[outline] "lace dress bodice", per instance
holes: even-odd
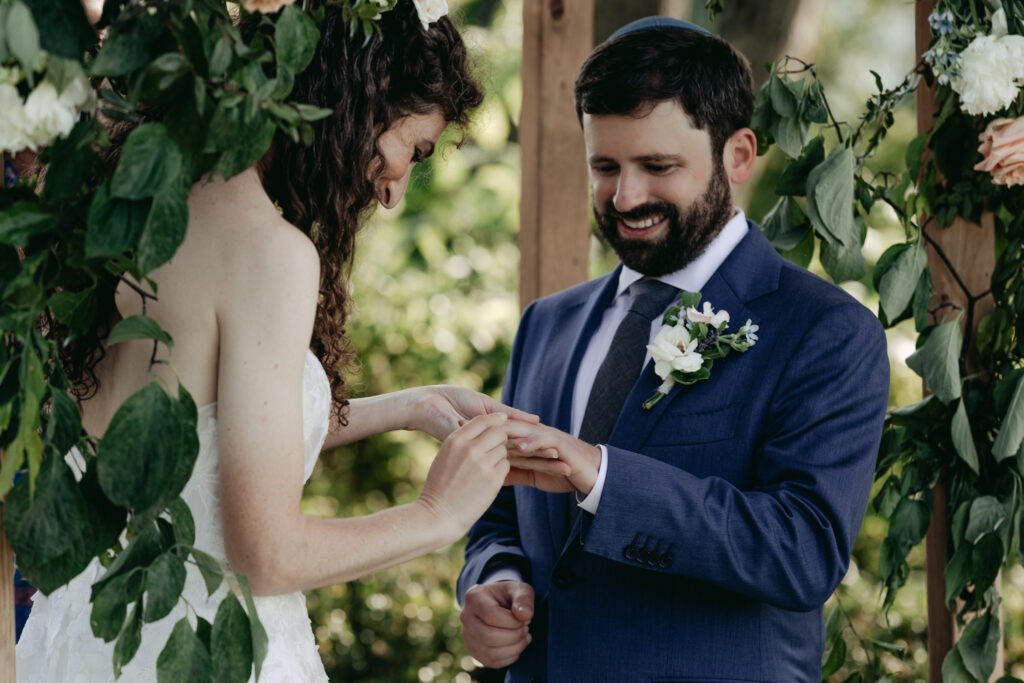
[[[105,643],[93,635],[89,624],[91,584],[104,573],[96,559],[82,574],[48,596],[36,595],[30,616],[17,647],[18,682],[28,683],[101,683],[114,680],[112,661],[114,643]],[[255,598],[256,607],[269,639],[269,651],[261,669],[260,683],[328,681],[315,644],[302,592]],[[226,566],[218,483],[217,407],[215,402],[198,409],[199,454],[192,475],[181,495],[192,511],[196,526],[196,545]],[[304,481],[309,479],[328,430],[332,392],[326,375],[315,355],[308,351],[303,373]],[[156,660],[174,624],[188,613],[194,625],[194,614],[181,601],[166,618],[143,626],[141,647],[118,681],[156,682]],[[195,612],[213,623],[218,605],[228,589],[225,584],[209,598],[198,570],[190,564],[183,595]],[[81,457],[73,451],[68,458]]]

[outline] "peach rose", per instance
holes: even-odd
[[[983,155],[983,160],[974,166],[974,170],[990,172],[993,183],[1007,186],[1024,185],[1024,118],[1010,119],[1000,118],[990,122],[986,129],[979,137],[981,144],[978,151]]]
[[[295,0],[241,0],[241,5],[249,12],[259,12],[265,14],[270,14],[276,12],[286,5],[294,4]]]

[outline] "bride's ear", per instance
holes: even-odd
[[[723,162],[726,173],[732,185],[740,185],[748,179],[752,171],[757,155],[757,143],[756,136],[750,128],[741,128],[732,134],[725,143],[723,151]]]

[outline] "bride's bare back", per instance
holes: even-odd
[[[177,381],[175,372],[200,407],[218,400],[218,361],[223,313],[230,311],[234,322],[252,326],[252,334],[257,335],[260,327],[284,323],[244,314],[253,304],[247,278],[258,278],[263,285],[284,289],[313,284],[312,292],[294,293],[296,299],[306,295],[307,301],[296,301],[299,308],[311,313],[315,308],[319,265],[315,249],[306,236],[282,219],[262,188],[254,169],[226,181],[219,179],[195,184],[189,198],[189,225],[185,240],[171,261],[150,274],[157,286],[156,299],[146,299],[145,310],[174,340],[170,366],[158,363],[151,369],[173,388]],[[96,370],[100,386],[95,396],[83,403],[83,418],[87,431],[100,437],[120,403],[154,378],[149,370],[154,345],[148,341],[130,341],[111,346]],[[143,298],[131,284],[121,283],[115,299],[122,318],[143,313]],[[280,282],[268,281],[273,272],[256,272],[258,262],[269,258],[302,265],[305,272],[284,275]],[[167,350],[161,346],[157,352],[157,360],[168,360]],[[305,349],[311,331],[305,331]],[[149,286],[132,283],[150,292]]]

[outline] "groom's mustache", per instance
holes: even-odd
[[[611,202],[608,202],[598,214],[607,220],[613,219],[617,220],[622,219],[633,221],[641,220],[653,216],[664,216],[670,219],[675,219],[678,215],[678,210],[676,206],[668,202],[653,202],[641,205],[628,211],[622,212],[616,210]]]

